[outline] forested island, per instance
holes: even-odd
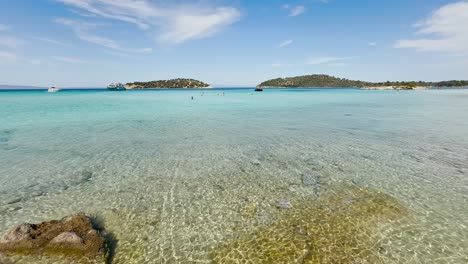
[[[317,75],[309,75],[286,78],[279,78],[266,81],[257,86],[263,88],[306,88],[317,87],[321,88],[326,87],[355,87],[365,89],[374,89],[378,90],[389,89],[423,89],[431,87],[463,87],[468,86],[468,81],[459,80],[436,82],[425,82],[421,81],[405,82],[380,82],[376,83],[357,80],[351,80],[344,78],[339,78],[332,76],[315,74]]]
[[[192,79],[174,79],[170,80],[163,80],[144,82],[139,82],[127,83],[125,86],[126,89],[140,89],[161,88],[185,88],[189,89],[202,88],[210,88],[212,87],[208,84],[201,81],[196,80]]]

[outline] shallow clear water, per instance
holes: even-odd
[[[0,234],[16,223],[48,221],[81,211],[98,217],[115,238],[116,246],[111,260],[115,263],[268,263],[265,255],[277,256],[277,263],[339,263],[345,259],[357,263],[468,263],[468,253],[468,90],[392,91],[364,91],[347,89],[317,90],[269,90],[254,94],[251,89],[202,90],[168,90],[116,92],[98,91],[70,91],[51,94],[44,92],[0,92]],[[13,257],[12,261],[19,263],[70,263],[56,258]],[[293,208],[280,208],[289,202]]]

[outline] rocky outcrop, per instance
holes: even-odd
[[[94,228],[91,219],[83,213],[79,213],[71,216],[66,217],[59,221],[44,222],[39,224],[32,224],[26,223],[16,225],[9,229],[0,241],[0,253],[3,252],[9,254],[13,253],[30,255],[39,254],[73,256],[78,257],[82,256],[91,257],[105,256],[105,240],[100,231]]]

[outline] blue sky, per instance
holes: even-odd
[[[127,82],[156,80],[183,77],[200,79],[214,85],[252,86],[271,78],[321,73],[334,75],[339,77],[372,81],[401,80],[429,80],[468,79],[468,1],[414,0],[373,1],[367,0],[299,0],[295,1],[211,0],[189,1],[173,0],[0,0],[0,84],[14,84],[47,86],[102,87],[113,81]]]

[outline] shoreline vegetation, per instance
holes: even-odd
[[[389,81],[385,82],[369,82],[357,80],[351,80],[344,78],[340,78],[332,76],[320,74],[316,74],[312,75],[309,75],[293,77],[272,79],[261,83],[256,87],[261,88],[327,88],[348,87],[359,88],[363,90],[421,90],[433,88],[456,87],[468,87],[468,80],[456,80],[436,82],[413,81],[407,82],[398,82],[400,81],[393,82]]]
[[[180,89],[191,89],[208,88],[212,88],[212,86],[208,84],[198,80],[192,79],[184,79],[178,78],[180,79],[162,80],[153,81],[145,82],[136,82],[124,84],[126,89],[159,89],[166,88],[171,89],[175,88]]]

